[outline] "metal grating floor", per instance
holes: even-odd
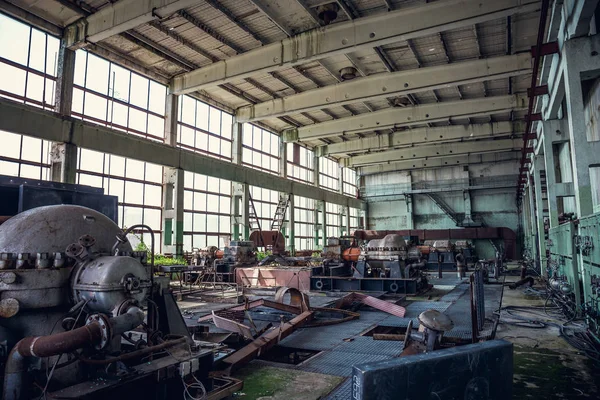
[[[314,372],[324,374],[340,376],[352,376],[353,368],[355,364],[386,360],[394,357],[388,355],[355,353],[343,351],[324,351],[297,366],[297,369],[309,372]]]

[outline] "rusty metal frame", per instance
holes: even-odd
[[[270,349],[297,329],[303,325],[313,317],[313,311],[305,311],[288,322],[282,323],[277,327],[272,328],[268,331],[244,347],[232,354],[224,358],[222,361],[227,366],[223,372],[227,376],[233,371],[239,368]]]
[[[398,317],[404,318],[406,311],[404,307],[370,296],[354,292],[343,297],[336,302],[336,307],[341,308],[344,306],[356,301],[359,301],[363,304]]]

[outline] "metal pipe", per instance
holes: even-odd
[[[95,321],[82,327],[69,331],[43,336],[23,338],[14,346],[9,355],[6,363],[3,393],[3,400],[19,400],[24,386],[24,375],[26,371],[25,362],[25,357],[50,357],[72,352],[81,348],[101,343],[103,336],[103,328],[100,322]],[[112,335],[119,335],[140,325],[143,321],[145,315],[138,307],[131,307],[127,312],[119,316],[109,319]]]
[[[169,341],[166,341],[160,344],[154,346],[148,347],[135,351],[128,353],[123,354],[119,356],[100,360],[91,359],[82,357],[78,358],[83,362],[89,364],[100,365],[104,365],[112,363],[118,361],[124,361],[139,357],[161,350],[172,347],[176,345],[186,343],[188,339],[187,337],[181,337],[181,338]]]

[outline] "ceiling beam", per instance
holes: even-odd
[[[196,70],[175,77],[172,82],[171,91],[176,94],[182,94],[255,75],[281,69],[331,56],[383,45],[413,38],[426,36],[448,30],[470,26],[474,24],[504,17],[517,13],[536,11],[539,7],[539,0],[499,0],[482,2],[478,0],[446,0],[432,3],[419,7],[413,7],[335,24],[305,32]]]
[[[447,65],[408,70],[390,73],[377,74],[337,84],[311,90],[249,106],[239,108],[236,114],[238,121],[243,122],[253,121],[306,111],[317,110],[322,108],[382,99],[444,88],[452,85],[465,84],[531,73],[531,57],[529,53],[522,53],[517,55],[496,57],[487,59],[461,62]]]
[[[373,165],[355,168],[360,176],[364,176],[391,172],[428,169],[445,168],[452,166],[474,165],[486,163],[494,163],[510,161],[518,161],[520,155],[520,151],[512,151],[508,152],[501,152],[463,155],[458,156],[442,157],[437,158],[395,162],[387,164]]]
[[[429,127],[398,131],[391,134],[385,134],[322,146],[316,148],[316,153],[321,156],[350,154],[390,149],[402,146],[419,146],[434,143],[457,141],[464,141],[519,134],[524,133],[525,125],[521,120],[517,122],[498,122],[489,124],[458,125],[439,127]]]
[[[427,104],[400,108],[391,108],[371,113],[358,115],[287,130],[283,131],[283,140],[287,142],[312,140],[351,133],[368,132],[377,130],[445,121],[449,118],[462,117],[470,117],[508,112],[513,110],[526,108],[527,98],[521,96],[511,95],[509,96],[497,96],[484,98]]]
[[[178,11],[198,4],[197,0],[150,0],[141,2],[137,0],[123,0],[108,4],[96,12],[66,27],[65,32],[66,46],[74,49],[84,47],[87,42],[96,43],[107,38],[127,31],[154,20],[167,17]]]
[[[392,162],[449,156],[494,152],[515,151],[522,149],[522,140],[518,139],[501,139],[499,140],[485,140],[470,142],[449,143],[415,147],[405,149],[382,151],[342,159],[343,163],[346,167],[353,167],[377,164],[383,164]]]

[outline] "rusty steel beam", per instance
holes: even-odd
[[[308,321],[313,317],[313,311],[306,311],[287,322],[272,328],[268,331],[244,347],[222,360],[227,367],[223,372],[227,375],[259,356],[270,349]]]

